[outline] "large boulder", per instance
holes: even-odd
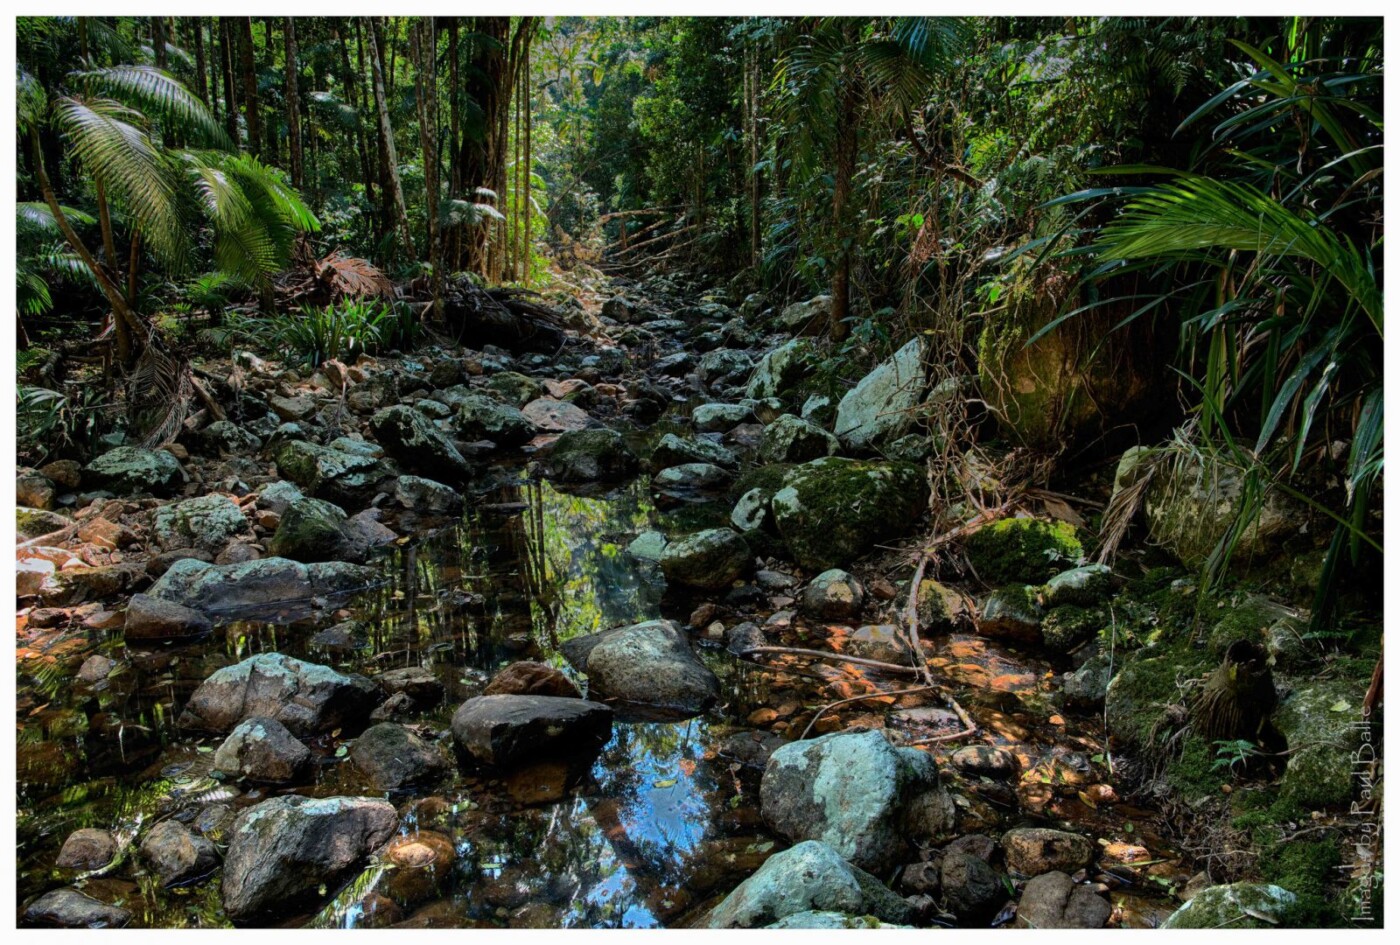
[[[306,662],[274,652],[255,656],[215,672],[199,686],[191,696],[178,722],[184,728],[225,733],[245,719],[264,717],[275,719],[296,735],[304,737],[363,722],[379,699],[379,688],[363,676],[342,674],[327,666]]]
[[[759,458],[766,463],[800,463],[819,458],[833,455],[840,451],[841,444],[835,436],[813,423],[791,414],[783,414],[764,429],[759,448]]]
[[[639,466],[638,458],[618,432],[607,429],[591,429],[566,432],[560,435],[540,464],[546,478],[568,483],[583,483],[597,481],[615,481],[635,474]]]
[[[97,828],[81,828],[70,833],[63,843],[55,863],[58,868],[82,871],[98,870],[111,862],[118,852],[118,846],[114,837],[109,831]]]
[[[453,485],[460,485],[471,478],[470,467],[455,445],[422,413],[406,405],[399,404],[381,409],[371,417],[370,428],[375,438],[388,454],[410,471],[426,475]]]
[[[573,667],[588,676],[590,694],[621,702],[633,707],[649,707],[678,713],[693,714],[705,711],[717,703],[720,692],[717,678],[696,656],[684,631],[671,620],[654,620],[570,639],[561,646],[562,652]]]
[[[371,568],[340,562],[320,562],[304,564],[276,556],[226,565],[216,565],[194,558],[177,560],[146,592],[152,597],[174,602],[206,614],[216,620],[244,612],[293,603],[305,603],[315,598],[345,594],[366,588],[378,580],[378,573]]]
[[[772,397],[780,397],[791,392],[814,371],[818,361],[815,344],[810,339],[796,338],[767,353],[758,363],[750,377],[746,391],[747,397],[759,400]]]
[[[1050,521],[1026,517],[1013,517],[998,520],[980,528],[969,537],[966,546],[969,561],[982,581],[992,584],[1041,584],[1075,564],[1085,554],[1074,526],[1062,521]]]
[[[583,430],[596,424],[588,413],[575,404],[550,397],[542,397],[531,401],[522,408],[522,416],[538,430],[549,433],[558,433]]]
[[[772,497],[771,508],[776,526],[794,559],[805,568],[822,569],[845,566],[874,545],[900,536],[917,521],[927,502],[928,490],[923,471],[910,464],[894,462],[865,462],[830,456],[804,464],[787,473],[783,487]]]
[[[290,504],[282,514],[276,531],[267,545],[269,555],[304,562],[347,561],[362,561],[368,553],[368,545],[349,524],[349,517],[340,507],[321,499],[303,498]]]
[[[792,841],[821,840],[858,867],[881,874],[909,857],[914,841],[937,841],[951,831],[956,811],[942,784],[933,757],[914,748],[895,748],[880,731],[847,731],[787,744],[771,754],[761,782],[760,797],[763,817],[776,833]]]
[[[1091,886],[1075,884],[1069,875],[1059,871],[1052,871],[1035,877],[1026,883],[1017,907],[1017,928],[1060,929],[1073,928],[1094,929],[1103,928],[1112,912],[1111,904]]]
[[[280,784],[293,782],[305,775],[315,760],[310,750],[280,722],[273,718],[256,716],[245,719],[237,724],[214,754],[213,768],[226,777],[260,783]]]
[[[1368,730],[1369,723],[1361,716],[1368,685],[1366,677],[1343,677],[1330,680],[1300,680],[1274,711],[1273,724],[1287,740],[1289,748],[1286,769],[1279,787],[1280,799],[1310,809],[1347,805],[1356,787],[1355,768],[1358,762],[1369,763],[1378,753],[1378,734]]]
[[[828,328],[832,303],[831,296],[822,294],[805,301],[791,303],[780,310],[774,318],[774,325],[777,329],[800,334],[811,335],[821,334]]]
[[[310,495],[335,501],[351,501],[364,496],[384,477],[386,471],[381,460],[364,454],[348,452],[317,445],[300,439],[282,443],[275,451],[277,473]]]
[[[469,440],[490,440],[502,446],[516,446],[526,443],[536,435],[535,425],[516,407],[501,403],[483,394],[467,394],[459,403],[455,420],[456,428],[463,437]]]
[[[667,580],[697,588],[716,590],[727,588],[749,568],[752,558],[752,553],[745,539],[735,531],[727,528],[715,528],[704,530],[668,543],[660,555],[661,569]]]
[[[916,337],[868,374],[842,398],[838,406],[834,430],[842,446],[857,453],[875,450],[901,436],[909,429],[913,416],[927,389],[927,374],[924,364],[925,344],[922,338]]]
[[[1051,828],[1024,827],[1010,830],[1002,838],[1007,868],[1023,875],[1033,877],[1055,871],[1073,873],[1088,866],[1094,859],[1096,848],[1091,840],[1078,834]]]
[[[1167,929],[1270,929],[1278,927],[1298,899],[1293,893],[1276,885],[1245,882],[1207,887],[1170,915],[1160,928]]]
[[[455,712],[451,721],[452,734],[458,750],[471,762],[485,767],[505,768],[528,762],[561,759],[591,759],[611,736],[612,710],[606,705],[578,698],[534,695],[485,695],[466,700]]]
[[[729,469],[737,468],[738,461],[733,452],[713,441],[705,438],[683,438],[671,432],[663,436],[654,449],[650,459],[651,468],[655,473],[666,468],[687,463],[707,463]]]
[[[175,602],[144,594],[136,594],[131,597],[126,610],[123,631],[124,639],[129,642],[157,640],[176,640],[203,636],[212,630],[212,622],[201,612]]]
[[[222,898],[225,914],[236,923],[244,923],[321,898],[392,837],[399,824],[394,807],[386,800],[364,797],[334,797],[313,799],[299,796],[283,796],[264,801],[244,811],[233,825],[223,873]]]
[[[82,482],[90,488],[107,490],[118,495],[145,493],[159,496],[171,494],[182,480],[182,471],[178,460],[166,450],[152,450],[135,447],[118,447],[94,459],[82,471]]]
[[[737,887],[710,912],[705,925],[711,929],[767,927],[788,917],[815,911],[827,911],[859,916],[869,915],[893,923],[906,923],[915,915],[912,906],[887,888],[874,876],[846,861],[838,850],[825,843],[808,840],[770,857],[759,870]]]
[[[161,546],[166,549],[195,548],[217,553],[232,539],[247,529],[248,524],[237,502],[225,495],[209,494],[157,508],[153,518],[154,533]]]

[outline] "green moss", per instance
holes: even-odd
[[[1220,795],[1222,786],[1228,779],[1227,769],[1214,767],[1216,756],[1213,746],[1201,738],[1193,736],[1185,739],[1180,757],[1169,763],[1166,769],[1166,779],[1171,788],[1190,802]]]
[[[1189,641],[1180,641],[1168,647],[1158,646],[1142,651],[1126,663],[1110,685],[1105,701],[1105,717],[1109,732],[1119,741],[1141,749],[1150,749],[1171,731],[1166,724],[1169,707],[1180,704],[1183,698],[1180,681],[1202,677],[1215,664],[1200,648],[1191,646]]]
[[[906,532],[922,514],[928,500],[927,485],[921,468],[903,463],[863,462],[830,456],[801,465],[784,478],[784,486],[771,500],[775,523],[793,558],[804,567],[823,569],[844,566],[875,543],[889,540]]]
[[[1336,925],[1342,917],[1335,901],[1335,882],[1342,859],[1338,843],[1332,840],[1295,841],[1261,845],[1260,870],[1264,878],[1294,893],[1298,900],[1286,912],[1285,924],[1289,927],[1322,927]]]
[[[1250,595],[1218,621],[1212,629],[1207,640],[1207,648],[1214,656],[1221,657],[1231,644],[1239,640],[1246,640],[1264,646],[1267,629],[1288,613],[1285,608],[1264,598]]]
[[[1063,522],[1052,522],[1028,518],[1001,519],[979,530],[968,539],[967,549],[969,560],[981,579],[993,584],[1012,583],[1043,583],[1056,574],[1075,565],[1085,553],[1073,525]]]
[[[755,488],[760,488],[771,495],[780,489],[787,474],[794,468],[793,464],[778,463],[753,467],[746,470],[737,477],[730,491],[731,498],[736,499]]]
[[[1041,624],[1041,635],[1045,645],[1059,652],[1067,652],[1092,638],[1111,623],[1108,615],[1102,608],[1065,605],[1052,609]]]

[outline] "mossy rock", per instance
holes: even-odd
[[[1041,638],[1045,646],[1057,653],[1068,653],[1092,639],[1111,622],[1108,615],[1102,608],[1071,605],[1062,605],[1051,610],[1041,623]]]
[[[1063,522],[1054,522],[1030,518],[1007,518],[992,523],[976,531],[967,542],[968,557],[979,578],[991,584],[1020,583],[1041,584],[1082,558],[1084,551],[1073,525]]]
[[[1293,893],[1276,885],[1253,883],[1236,883],[1225,885],[1208,887],[1174,912],[1161,926],[1165,929],[1266,929],[1278,926],[1298,899]]]
[[[1216,623],[1207,637],[1207,649],[1213,657],[1221,658],[1232,643],[1243,640],[1262,646],[1266,645],[1269,629],[1279,621],[1291,617],[1292,613],[1286,607],[1261,596],[1249,595]]]
[[[1287,739],[1289,748],[1288,763],[1280,785],[1280,798],[1306,809],[1316,809],[1348,804],[1356,784],[1352,771],[1356,753],[1369,750],[1365,739],[1368,729],[1362,726],[1362,706],[1370,681],[1365,677],[1346,677],[1323,681],[1293,680],[1294,689],[1280,704],[1274,715],[1274,725]],[[1379,732],[1370,729],[1370,749],[1378,749]]]
[[[1127,662],[1110,683],[1105,696],[1105,722],[1110,734],[1125,745],[1142,749],[1151,747],[1155,735],[1160,735],[1170,707],[1182,703],[1183,697],[1178,681],[1203,676],[1215,665],[1201,649],[1186,644],[1179,644],[1168,648],[1155,647],[1141,651]]]
[[[920,584],[916,601],[916,607],[921,631],[929,633],[945,633],[959,629],[969,616],[966,602],[958,592],[931,578],[926,578]]]
[[[890,540],[904,534],[920,516],[928,500],[927,484],[921,470],[909,464],[885,462],[864,462],[830,456],[798,466],[784,479],[784,487],[773,496],[771,503],[774,521],[791,555],[802,566],[815,569],[843,567],[877,543]]]

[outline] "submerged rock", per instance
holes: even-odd
[[[840,400],[833,429],[842,446],[857,452],[874,450],[902,435],[910,427],[914,412],[922,400],[927,388],[927,375],[924,365],[925,344],[922,338],[916,337],[868,374]]]
[[[351,871],[391,838],[399,823],[394,807],[385,800],[363,797],[336,797],[313,799],[294,795],[266,800],[242,812],[233,826],[223,872],[222,897],[225,914],[236,923],[248,922],[272,912],[320,899]]]
[[[488,767],[505,768],[528,762],[564,759],[591,759],[611,736],[612,711],[608,706],[584,699],[534,695],[487,695],[466,700],[456,711],[450,724],[457,748],[472,762]]]
[[[166,640],[200,637],[211,632],[212,624],[204,614],[184,605],[145,594],[135,594],[128,602],[123,630],[124,638],[129,641]]]
[[[861,916],[870,915],[889,922],[904,923],[913,918],[913,909],[907,902],[884,886],[877,878],[847,862],[836,849],[825,843],[808,840],[770,857],[757,872],[742,883],[711,911],[706,921],[707,928],[759,928],[769,926],[790,916],[819,911]]]
[[[1027,827],[1012,829],[1002,836],[1007,868],[1023,875],[1033,877],[1053,871],[1072,873],[1089,865],[1094,860],[1095,850],[1093,842],[1084,836],[1050,828]]]
[[[215,845],[207,839],[193,833],[181,823],[173,820],[164,820],[151,829],[141,843],[140,852],[155,871],[165,887],[188,884],[209,875],[219,863]]]
[[[99,869],[110,863],[115,856],[118,848],[116,840],[109,831],[97,828],[81,828],[70,833],[64,842],[54,865],[63,869],[86,871]]]
[[[131,913],[124,909],[101,902],[71,887],[65,887],[45,893],[25,908],[24,916],[26,924],[56,926],[66,928],[118,928],[126,926],[131,918]]]
[[[875,544],[895,538],[911,528],[922,513],[928,496],[924,473],[915,466],[901,463],[865,462],[829,456],[798,466],[785,476],[783,488],[772,496],[771,507],[776,526],[793,557],[804,567],[821,569],[844,566]]]
[[[1248,882],[1208,887],[1174,912],[1162,925],[1162,929],[1266,929],[1279,926],[1298,899],[1293,893],[1276,885]]]
[[[229,731],[245,718],[266,717],[279,721],[298,737],[317,734],[364,721],[379,699],[379,688],[363,676],[342,674],[329,667],[302,661],[276,652],[251,657],[214,673],[193,692],[179,720],[181,727],[214,732]]]
[[[370,421],[370,430],[387,453],[410,471],[427,474],[453,484],[460,484],[470,479],[471,470],[456,446],[443,435],[426,416],[410,407],[401,404],[382,409],[374,414]]]
[[[145,493],[161,496],[171,494],[183,479],[179,461],[169,452],[164,450],[152,450],[134,447],[118,447],[94,459],[83,469],[82,480],[86,487],[107,490],[118,495]]]
[[[652,707],[678,713],[697,714],[716,704],[720,693],[718,679],[696,656],[684,631],[671,620],[655,620],[570,639],[560,649],[571,665],[588,676],[590,694],[640,707]]]
[[[763,818],[777,833],[791,840],[820,840],[859,867],[880,873],[904,861],[916,840],[934,840],[952,829],[955,813],[953,804],[940,782],[933,757],[913,748],[895,748],[880,731],[847,731],[789,744],[773,752],[763,775],[760,793]]]
[[[261,783],[291,783],[306,774],[313,761],[312,752],[280,722],[273,718],[258,716],[240,721],[216,751],[213,760],[214,769],[229,777]]]
[[[350,759],[357,769],[364,774],[373,788],[379,791],[393,791],[439,778],[449,770],[449,763],[437,747],[403,726],[390,722],[383,722],[368,729],[355,740],[349,752]]]
[[[636,474],[640,462],[619,433],[606,429],[590,429],[566,432],[560,435],[541,464],[544,475],[548,478],[568,483],[580,483],[598,481],[614,481]]]
[[[751,564],[752,552],[742,536],[727,527],[704,530],[667,543],[659,559],[661,569],[667,580],[694,587],[714,590],[726,588],[747,571]]]

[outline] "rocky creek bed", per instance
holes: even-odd
[[[1188,803],[1216,820],[1230,783],[1197,735],[1176,741],[1165,773],[1153,747],[1187,693],[1241,637],[1266,653],[1278,679],[1278,733],[1297,749],[1284,770],[1249,770],[1253,790],[1291,803],[1293,818],[1343,802],[1331,768],[1353,748],[1339,724],[1366,692],[1344,665],[1307,677],[1324,662],[1287,604],[1238,594],[1212,598],[1209,623],[1183,616],[1200,598],[1182,569],[1089,565],[1076,527],[1044,516],[988,518],[966,533],[967,572],[929,567],[916,534],[929,497],[916,418],[937,404],[917,340],[844,385],[803,330],[822,300],[761,313],[757,303],[687,302],[684,287],[659,278],[581,311],[564,347],[547,351],[445,348],[296,373],[249,353],[234,356],[246,380],[224,422],[195,418],[168,449],[115,448],[95,459],[21,471],[19,523],[19,898],[22,924],[166,927],[848,927],[865,925],[1079,927],[1262,925],[1285,921],[1306,895],[1196,847],[1190,829],[1169,829]],[[1147,510],[1172,535],[1166,500]]]

